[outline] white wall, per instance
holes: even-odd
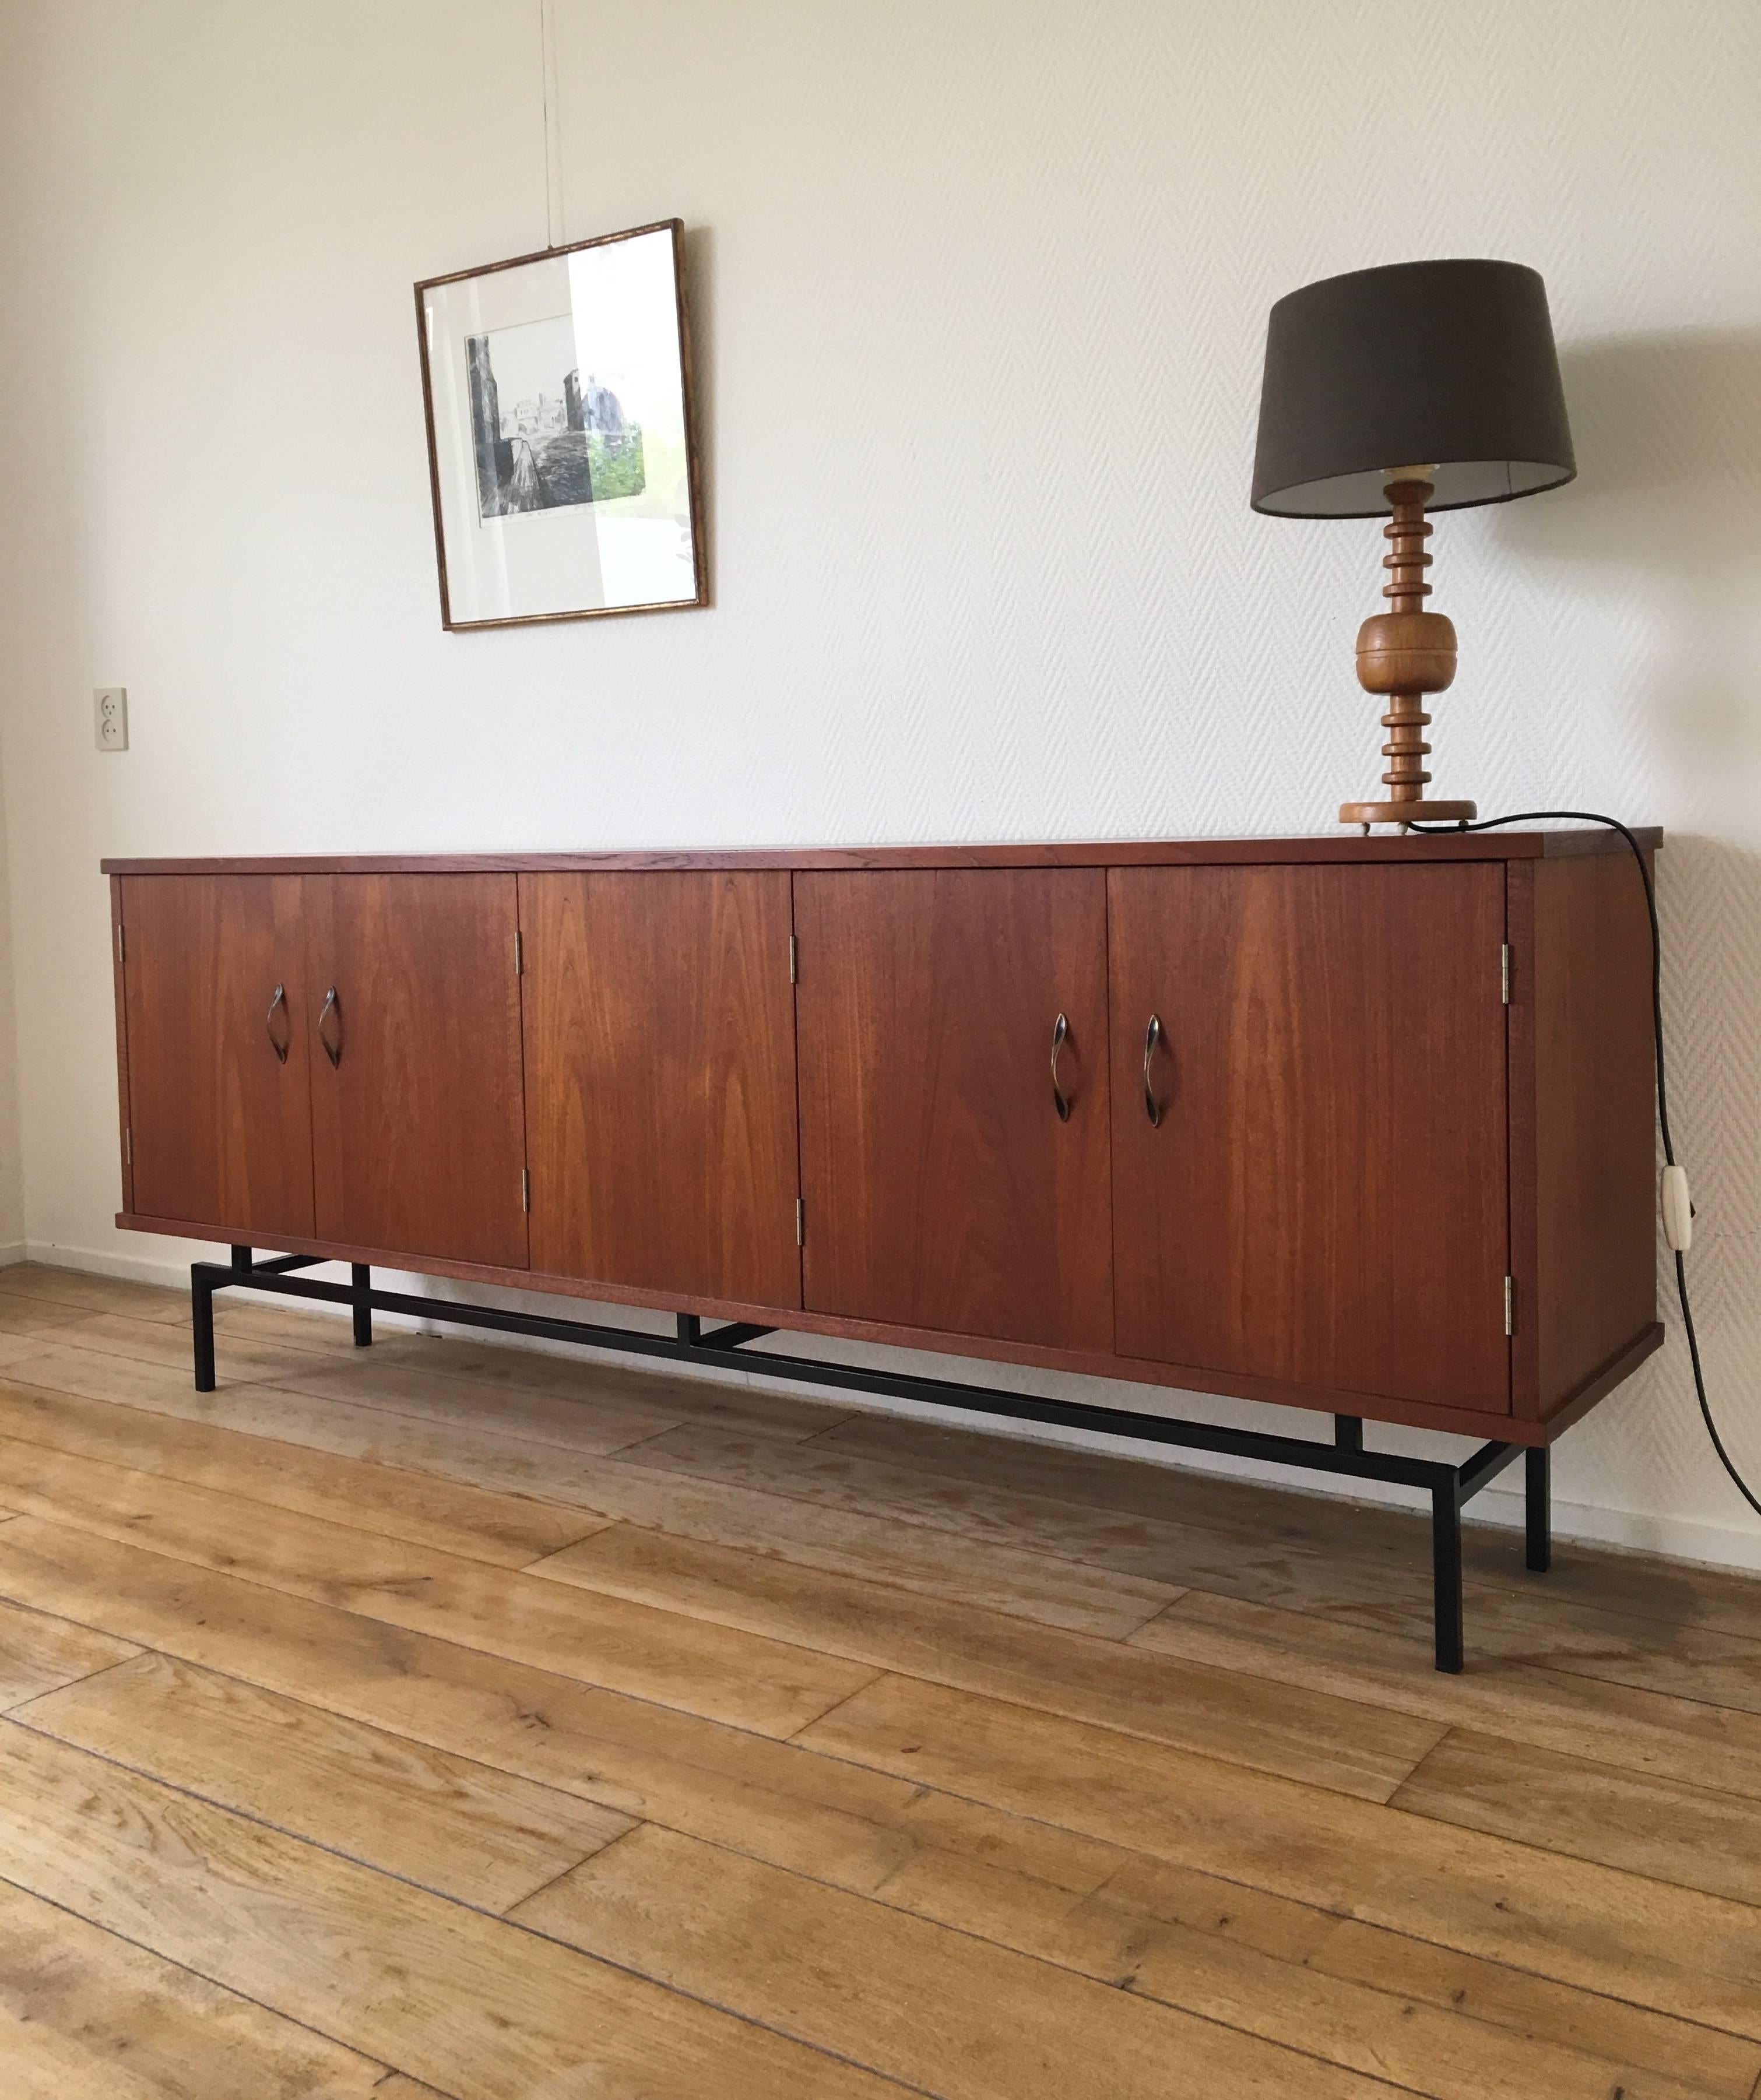
[[[1537,264],[1552,293],[1582,474],[1569,492],[1442,521],[1435,580],[1464,638],[1461,677],[1438,709],[1439,792],[1476,794],[1484,810],[1565,803],[1662,822],[1677,1128],[1701,1207],[1694,1269],[1707,1362],[1732,1443],[1760,1475],[1761,1053],[1761,15],[1749,0],[1503,0],[1372,8],[1357,0],[901,0],[863,10],[785,0],[556,1],[564,238],[678,214],[686,221],[712,503],[713,611],[454,638],[439,630],[411,281],[541,245],[547,232],[538,0],[314,0],[280,10],[238,0],[19,0],[1,32],[0,376],[8,409],[0,533],[4,727],[29,1239],[69,1260],[168,1259],[179,1251],[119,1237],[103,854],[1311,831],[1375,780],[1377,731],[1349,654],[1379,580],[1376,527],[1262,521],[1246,504],[1264,313],[1276,295],[1324,273],[1410,256],[1490,253]],[[1559,1484],[1581,1527],[1753,1559],[1756,1531],[1705,1451],[1674,1327],[1666,1354],[1561,1447]],[[90,688],[128,685],[135,748],[119,759],[90,748]]]
[[[3,792],[0,792],[0,1265],[8,1265],[21,1259],[25,1252],[23,1195],[23,1167],[17,1083],[17,1039],[15,1009],[15,974],[12,960]],[[0,752],[0,783],[4,782],[3,752]]]

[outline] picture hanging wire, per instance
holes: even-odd
[[[561,242],[564,222],[560,119],[560,100],[556,51],[556,33],[552,0],[540,0],[541,84],[545,156],[546,246],[554,249]]]

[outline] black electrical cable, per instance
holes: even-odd
[[[1541,821],[1572,822],[1603,826],[1620,834],[1632,853],[1644,887],[1652,942],[1652,997],[1658,1123],[1665,1160],[1670,1167],[1677,1165],[1669,1121],[1662,993],[1661,933],[1651,873],[1640,841],[1626,824],[1602,814],[1577,811],[1536,811],[1454,825],[1414,824],[1410,830],[1432,835],[1483,831]],[[1684,1255],[1679,1250],[1673,1251],[1676,1283],[1699,1409],[1709,1439],[1727,1474],[1751,1508],[1761,1516],[1761,1502],[1729,1456],[1710,1412],[1686,1277]]]

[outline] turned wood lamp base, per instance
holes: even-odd
[[[1339,821],[1364,827],[1472,821],[1477,807],[1472,801],[1427,799],[1423,791],[1432,777],[1423,764],[1432,748],[1422,735],[1432,719],[1423,707],[1425,696],[1450,686],[1457,665],[1456,635],[1447,616],[1423,610],[1423,599],[1431,593],[1423,576],[1432,560],[1423,545],[1433,530],[1423,511],[1433,489],[1433,468],[1424,466],[1394,470],[1384,492],[1392,511],[1384,532],[1391,548],[1383,563],[1391,579],[1383,590],[1390,610],[1364,621],[1357,641],[1358,680],[1366,690],[1387,697],[1388,710],[1380,719],[1388,737],[1384,746],[1385,799],[1342,804]]]
[[[1471,801],[1420,800],[1406,802],[1368,802],[1341,804],[1338,820],[1343,824],[1357,824],[1366,829],[1382,824],[1405,827],[1427,823],[1451,823],[1472,822],[1476,815],[1476,804]]]

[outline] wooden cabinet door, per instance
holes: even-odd
[[[532,1268],[542,1273],[778,1308],[800,1306],[793,997],[789,973],[790,877],[787,872],[641,871],[521,876]]]
[[[1031,869],[803,873],[795,876],[801,1158],[805,1211],[805,1303],[809,1309],[896,1325],[1101,1352],[1111,1347],[1105,876],[1100,871]],[[1058,1073],[1070,1114],[1058,1118],[1051,1068],[1055,1022],[1066,1017]]]
[[[224,1228],[238,1239],[310,1237],[314,1227],[313,1175],[299,878],[227,876],[124,877],[120,883],[134,1213]]]
[[[1508,1245],[1505,1012],[1499,985],[1505,902],[1501,867],[1459,864],[1117,869],[1109,876],[1117,1314],[1120,1354],[1296,1383],[1493,1411],[1509,1409],[1509,1354],[1503,1312]],[[1145,1096],[1144,1052],[1151,1015],[1162,1030],[1148,1072],[1161,1120],[1152,1126]]]
[[[523,1199],[524,1145],[515,876],[416,873],[308,876],[307,1008],[315,1038],[311,1052],[318,1238],[336,1243],[506,1267],[527,1265],[527,1233]]]

